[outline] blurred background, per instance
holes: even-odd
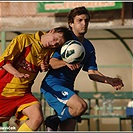
[[[1,32],[0,41],[0,56],[4,50],[11,40],[17,35],[21,33],[34,33],[40,30],[45,31],[58,26],[67,26],[67,13],[73,8],[80,6],[84,6],[90,11],[91,19],[86,36],[93,44],[95,48],[96,52],[97,61],[98,67],[100,72],[111,77],[120,77],[123,81],[125,85],[121,91],[133,91],[133,31],[132,29],[133,25],[132,21],[133,15],[132,16],[133,6],[132,2],[87,2],[29,2],[23,2],[0,2],[0,34]],[[116,92],[111,86],[100,83],[95,83],[89,79],[87,74],[81,70],[75,82],[75,90],[83,91],[88,92],[103,91]],[[117,131],[118,119],[113,118],[112,120],[104,119],[100,120],[101,124],[101,131]],[[39,73],[32,88],[32,92],[40,92],[39,88],[42,80],[46,73],[42,72],[44,73]],[[123,126],[123,130],[130,131],[130,121],[124,121]],[[79,124],[79,130],[83,131],[87,130],[86,126],[86,121]],[[91,131],[95,131],[95,127],[92,123]],[[92,119],[91,122],[94,123],[96,119]],[[123,101],[123,104],[127,104],[127,101]]]

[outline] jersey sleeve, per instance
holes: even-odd
[[[88,61],[84,66],[83,69],[84,71],[93,70],[97,70],[98,69],[97,66],[95,54],[95,51],[93,51],[90,53],[90,57]]]
[[[61,60],[62,59],[61,56],[60,52],[61,48],[57,48],[59,49],[56,49],[52,57],[52,58],[56,58]]]
[[[85,60],[85,64],[84,64],[82,69],[83,71],[94,70],[98,70],[96,60],[95,51],[95,49],[92,44],[90,48],[91,50],[87,52],[87,56]]]
[[[25,39],[26,40],[24,36],[25,35],[20,35],[16,37],[12,40],[3,53],[0,57],[0,67],[1,67],[7,63],[11,63],[12,64],[15,59],[19,56],[25,46],[24,47],[25,43]]]

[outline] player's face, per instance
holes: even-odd
[[[56,48],[62,46],[65,42],[65,40],[62,33],[55,33],[53,30],[49,32],[50,33],[45,34],[42,40],[43,46],[46,48]]]
[[[87,15],[85,14],[83,14],[75,16],[74,21],[74,22],[69,25],[72,27],[72,31],[76,34],[75,35],[79,36],[80,35],[84,35],[87,31],[88,26],[89,22],[89,19]]]

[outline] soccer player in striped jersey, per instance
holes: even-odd
[[[61,47],[65,42],[72,39],[73,38],[69,29],[65,27],[59,27],[51,29],[47,32],[45,32],[39,31],[34,34],[21,34],[15,37],[10,43],[6,49],[0,57],[0,123],[7,121],[13,116],[15,115],[17,119],[21,119],[25,117],[29,118],[22,124],[18,130],[19,131],[34,131],[38,130],[39,127],[43,121],[43,116],[41,106],[38,100],[33,95],[31,91],[31,88],[38,73],[41,69],[40,65],[42,61],[43,62],[44,62],[43,70],[46,71],[49,69],[49,60],[51,56],[57,47]]]

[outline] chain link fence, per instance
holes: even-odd
[[[38,3],[36,2],[0,2],[0,10],[1,10],[0,14],[1,18],[1,22],[0,26],[1,30],[9,30],[13,31],[24,30],[34,30],[38,29],[45,30],[58,26],[65,25],[63,26],[67,26],[67,19],[66,17],[67,13],[65,13],[62,16],[51,12],[52,13],[41,12],[41,13],[37,11]],[[122,10],[118,9],[120,10],[101,11],[90,11],[91,18],[91,22],[89,28],[103,28],[126,27],[131,27],[132,23],[131,14],[131,5],[127,3],[126,2],[124,10],[125,9],[126,10],[124,14],[125,16],[125,20],[122,19]],[[128,9],[127,7],[128,5]]]

